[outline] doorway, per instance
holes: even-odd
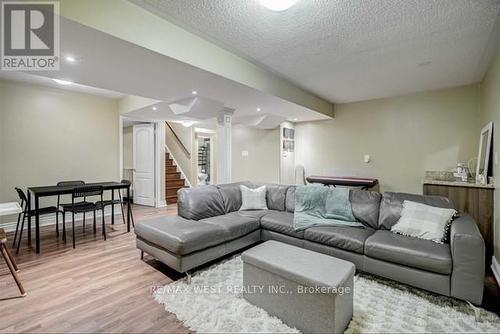
[[[198,133],[196,134],[197,162],[198,184],[200,185],[215,184],[214,175],[215,177],[214,168],[214,144],[213,135],[202,133],[204,134]]]
[[[161,165],[163,160],[161,158],[164,154],[164,149],[162,145],[164,138],[164,132],[159,126],[159,122],[147,122],[120,116],[120,171],[121,179],[125,179],[130,180],[132,184],[131,191],[131,201],[135,204],[160,207],[165,206],[162,194],[163,187],[158,185],[165,180],[160,177],[162,172]]]
[[[154,124],[137,124],[133,126],[133,167],[134,197],[135,203],[140,205],[153,206],[155,205],[155,133]]]

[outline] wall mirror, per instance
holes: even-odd
[[[493,122],[489,122],[481,131],[479,147],[478,160],[476,170],[476,182],[484,184],[488,183],[488,172],[489,168],[491,147],[493,127]]]

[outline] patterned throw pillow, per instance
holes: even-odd
[[[403,203],[403,207],[399,221],[391,228],[391,232],[413,237],[433,241],[437,243],[443,243],[446,238],[447,232],[452,221],[457,212],[456,210],[435,207],[423,204],[405,200]]]
[[[268,208],[266,202],[266,186],[262,186],[258,188],[254,189],[249,188],[243,185],[240,185],[241,196],[242,200],[242,204],[239,211],[246,210],[267,210]]]

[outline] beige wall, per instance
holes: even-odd
[[[235,125],[232,129],[232,182],[247,180],[251,181],[277,183],[279,182],[280,161],[279,138],[279,129],[267,130],[263,130],[250,128],[240,125]],[[248,151],[248,157],[242,157],[242,151]]]
[[[14,189],[15,185],[24,189],[28,186],[54,184],[58,181],[80,179],[90,182],[94,181],[119,180],[119,139],[117,101],[109,99],[50,88],[0,80],[0,202],[18,200]],[[4,221],[11,221],[13,217],[7,217]]]
[[[126,169],[133,169],[133,126],[123,127],[123,168]]]
[[[498,151],[500,147],[500,71],[500,51],[492,62],[483,81],[480,86],[481,106],[481,122],[479,128],[492,121],[494,122],[494,131],[493,150]],[[500,188],[498,187],[500,175],[500,168],[498,164],[495,164],[493,170],[496,180],[497,187],[495,191],[495,207],[494,230],[495,242],[494,240],[495,250],[495,256],[498,262],[500,262],[500,207],[498,199],[500,198]],[[476,136],[479,136],[479,130],[478,128]]]
[[[477,155],[479,119],[479,85],[473,85],[464,87],[369,101],[337,105],[335,119],[321,122],[302,123],[296,124],[296,164],[305,165],[306,175],[317,174],[371,176],[378,178],[381,183],[381,191],[396,191],[422,193],[422,179],[426,170],[446,170],[454,168],[457,161],[465,161]],[[365,165],[363,158],[365,154],[371,154],[372,162]]]

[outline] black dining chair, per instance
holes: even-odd
[[[72,236],[73,248],[75,248],[75,213],[93,212],[93,226],[94,234],[96,231],[96,210],[102,210],[102,231],[105,241],[106,239],[106,234],[104,216],[104,207],[98,203],[103,202],[103,186],[93,186],[85,185],[80,187],[75,187],[72,192],[72,202],[69,204],[60,205],[63,209],[63,235],[64,241],[66,241],[66,235],[65,220],[66,212],[72,212]],[[99,196],[101,200],[96,203],[87,201],[87,197],[92,197],[95,196]],[[83,221],[83,228],[85,232],[85,221]],[[84,201],[78,201],[83,197]]]
[[[104,208],[108,206],[119,204],[121,208],[121,212],[124,225],[126,221],[125,218],[124,210],[123,205],[121,192],[122,191],[118,190],[119,199],[111,200],[105,200],[96,202],[96,204],[104,207]]]
[[[75,180],[73,181],[61,181],[56,184],[58,186],[78,186],[83,185],[86,183],[83,181],[79,180]],[[57,208],[59,209],[61,205],[66,205],[69,203],[65,204],[61,204],[60,202],[61,198],[61,195],[58,195],[57,198]],[[56,224],[56,231],[58,238],[59,236],[59,227],[57,222]],[[83,213],[83,219],[85,222],[85,213]]]
[[[21,202],[20,204],[24,211],[18,215],[18,217],[14,239],[13,246],[15,246],[16,240],[18,241],[16,252],[18,255],[20,247],[24,225],[26,218],[30,219],[31,217],[36,216],[35,209],[28,211],[27,199],[26,195],[22,189],[16,187],[15,190],[17,191],[19,198]],[[39,215],[44,215],[49,214],[56,213],[56,227],[58,224],[58,217],[59,213],[63,213],[57,207],[53,206],[48,206],[50,207],[39,208]],[[20,223],[21,227],[19,233],[19,238],[17,239],[17,236]],[[22,214],[22,219],[20,218]]]
[[[124,212],[123,205],[124,204],[122,194],[120,189],[119,193],[119,197],[121,205],[122,214],[122,216]],[[126,184],[130,186],[132,184],[130,180],[122,179],[121,182],[122,184]],[[130,215],[133,228],[134,227],[135,227],[133,215],[132,210],[130,210]],[[129,197],[128,199],[127,197],[127,201],[130,201]],[[124,219],[124,224],[125,222],[125,217]],[[128,206],[127,207],[128,209]]]
[[[106,207],[107,206],[111,205],[120,204],[122,217],[123,219],[123,224],[127,223],[126,222],[126,218],[125,214],[123,197],[122,193],[122,189],[119,189],[118,192],[119,199],[114,200],[114,201],[110,200],[106,200],[101,203],[100,204]],[[123,184],[131,185],[131,181],[124,179],[120,181]],[[133,215],[131,209],[130,214],[131,218],[132,226],[135,227]]]

